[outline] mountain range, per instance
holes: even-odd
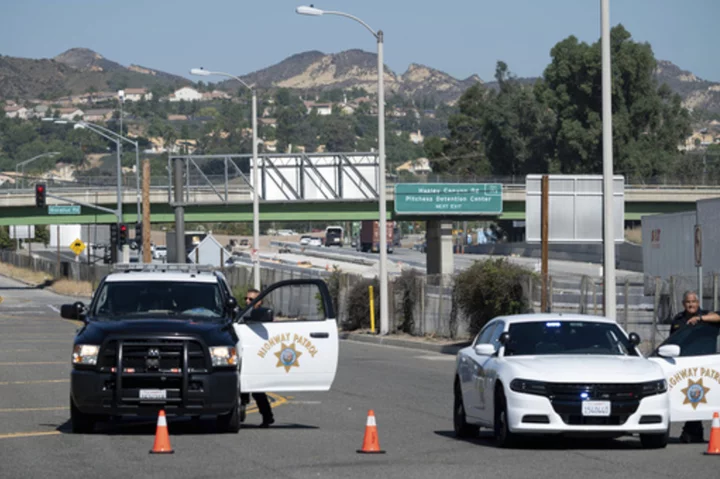
[[[122,88],[141,87],[152,88],[158,85],[172,89],[194,84],[186,78],[137,65],[124,66],[86,48],[73,48],[51,59],[34,59],[0,56],[0,98],[14,99],[51,98],[63,95],[84,93],[90,91],[112,91]],[[371,93],[377,92],[377,54],[356,50],[349,50],[333,54],[311,51],[295,54],[276,64],[241,77],[245,82],[264,89],[283,87],[310,93],[337,88],[341,89],[362,88]],[[468,87],[477,82],[483,82],[479,76],[473,75],[465,79],[458,79],[446,73],[428,66],[412,63],[404,73],[398,75],[385,65],[384,82],[387,94],[397,94],[413,98],[432,98],[440,102],[454,102]],[[685,107],[720,112],[720,83],[706,81],[668,61],[658,60],[655,74],[657,81],[665,83],[682,96]],[[233,80],[217,83],[217,88],[233,91],[239,87]],[[536,78],[523,78],[523,83],[532,83]],[[493,87],[493,82],[487,82],[487,87]]]

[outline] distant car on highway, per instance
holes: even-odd
[[[528,314],[494,318],[483,327],[470,346],[459,351],[456,360],[453,419],[455,434],[459,437],[474,437],[482,426],[492,430],[497,444],[501,447],[511,447],[521,435],[554,435],[617,437],[637,433],[644,448],[664,448],[668,442],[670,403],[667,381],[661,367],[643,356],[637,349],[640,339],[634,332],[628,336],[615,321],[602,317],[572,314]]]
[[[310,239],[308,243],[309,246],[322,246],[323,244],[322,239],[320,238],[314,237]]]
[[[299,244],[302,245],[308,245],[313,237],[309,235],[303,235],[300,239]]]

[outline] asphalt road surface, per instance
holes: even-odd
[[[664,450],[641,450],[637,438],[606,441],[532,440],[516,450],[496,449],[486,433],[477,440],[464,441],[453,438],[451,406],[454,357],[415,350],[342,341],[337,380],[330,392],[274,396],[276,423],[268,429],[259,429],[260,416],[252,410],[239,434],[217,434],[212,420],[169,419],[169,429],[173,455],[150,455],[155,433],[155,418],[102,425],[94,434],[78,435],[70,433],[68,404],[71,343],[78,325],[59,318],[56,309],[70,299],[0,278],[0,428],[0,478],[60,477],[152,477],[367,478],[450,478],[459,477],[548,478],[567,477],[614,478],[631,475],[637,478],[717,477],[718,458],[703,455],[707,444],[683,445],[675,441]],[[371,408],[376,413],[380,444],[386,455],[361,455],[356,452],[362,444],[367,413]]]

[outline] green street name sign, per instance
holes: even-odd
[[[48,215],[77,215],[81,214],[81,205],[48,205]]]
[[[400,183],[395,185],[394,196],[395,214],[440,215],[497,215],[502,213],[503,204],[502,197],[502,184],[429,183]]]

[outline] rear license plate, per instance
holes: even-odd
[[[141,389],[139,393],[139,399],[148,399],[155,400],[166,399],[167,394],[167,390],[151,389]]]
[[[611,403],[608,401],[583,401],[582,404],[582,416],[596,416],[605,417],[610,416],[611,410]]]

